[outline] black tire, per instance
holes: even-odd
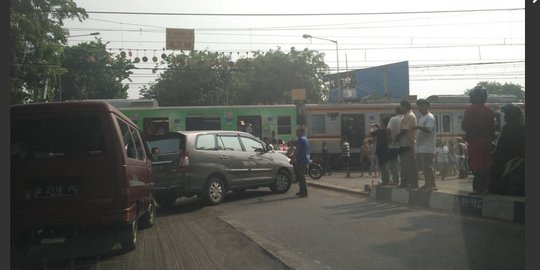
[[[270,187],[271,191],[275,193],[285,193],[290,189],[291,183],[291,178],[290,174],[283,170],[280,170],[274,179],[274,181]]]
[[[129,252],[135,250],[137,246],[138,225],[139,225],[138,221],[136,219],[132,224],[128,225],[124,230],[122,239],[121,240],[121,248],[123,252]]]
[[[156,208],[156,204],[154,200],[152,198],[152,202],[149,205],[147,211],[140,219],[140,228],[147,229],[145,228],[149,228],[153,226],[155,222]]]
[[[323,172],[322,168],[319,164],[313,163],[308,165],[308,174],[311,178],[316,180],[321,178],[323,174]]]
[[[209,205],[217,205],[221,203],[224,199],[226,194],[226,190],[225,186],[223,182],[219,177],[213,176],[208,180],[205,191],[204,196]]]
[[[160,195],[156,195],[155,199],[159,205],[159,206],[164,208],[168,208],[172,207],[175,203],[177,199],[177,198],[173,196],[170,194],[162,194]]]

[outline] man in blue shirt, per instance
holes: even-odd
[[[310,154],[309,143],[307,137],[305,136],[305,132],[304,128],[300,127],[296,129],[296,134],[298,138],[297,142],[296,151],[294,156],[292,160],[294,166],[296,178],[298,180],[300,188],[299,192],[296,195],[303,197],[307,197],[308,195],[307,189],[306,174],[307,167],[309,163],[310,159]]]

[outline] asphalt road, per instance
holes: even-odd
[[[78,258],[67,262],[68,267],[55,269],[69,269],[69,263],[77,265],[76,269],[287,269],[287,266],[297,269],[524,269],[524,227],[519,224],[468,217],[396,204],[369,201],[364,197],[311,188],[309,197],[305,199],[294,196],[298,188],[295,184],[288,193],[276,195],[264,189],[231,195],[220,206],[208,207],[198,200],[188,199],[180,201],[172,210],[159,210],[155,227],[139,231],[138,249],[127,254],[101,255],[114,250],[115,244],[96,238],[74,246],[33,247],[27,262],[58,258]],[[48,264],[50,270],[65,262],[55,263],[53,259]]]
[[[158,209],[156,223],[152,228],[139,230],[138,239],[138,246],[136,250],[128,253],[120,253],[117,249],[120,245],[109,235],[103,235],[68,244],[58,245],[35,246],[30,249],[27,256],[11,263],[13,269],[109,269],[114,270],[123,269],[138,270],[157,269],[161,270],[234,269],[259,269],[268,270],[287,269],[286,265],[271,256],[257,244],[227,223],[216,217],[212,207],[207,207],[199,200],[188,199],[170,210]]]
[[[524,269],[524,227],[519,224],[462,216],[445,212],[440,212],[391,203],[369,201],[364,197],[311,188],[309,197],[305,199],[294,197],[297,187],[293,186],[292,190],[282,195],[268,195],[261,191],[249,192],[215,208],[220,217],[255,240],[289,265],[297,269]]]

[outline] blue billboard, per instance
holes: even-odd
[[[371,97],[375,98],[380,97],[399,99],[409,96],[409,70],[408,61],[407,61],[380,66],[356,70],[348,72],[344,79],[345,81],[340,91],[334,88],[330,93],[329,101],[334,102],[342,100],[360,100]]]

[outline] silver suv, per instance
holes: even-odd
[[[263,187],[269,187],[274,193],[284,193],[288,191],[294,178],[292,166],[286,156],[266,148],[263,142],[249,133],[237,131],[178,131],[167,133],[163,135],[151,135],[146,138],[148,146],[152,153],[152,169],[155,180],[155,199],[162,207],[170,207],[175,203],[177,198],[184,196],[190,197],[196,195],[206,199],[210,205],[221,204],[228,190],[242,192],[248,189]]]

